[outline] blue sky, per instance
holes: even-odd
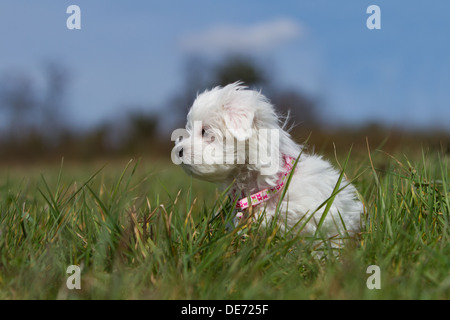
[[[318,0],[312,1],[222,1],[192,0],[188,1],[100,0],[41,1],[1,0],[0,5],[0,75],[17,70],[31,74],[38,84],[43,81],[43,66],[46,61],[57,61],[70,69],[71,79],[68,96],[68,109],[63,112],[76,126],[85,127],[125,114],[128,105],[141,105],[162,112],[172,96],[178,93],[185,79],[183,65],[187,56],[194,54],[207,59],[217,59],[231,52],[249,54],[269,63],[273,73],[273,81],[283,87],[298,89],[320,102],[320,112],[331,122],[357,124],[375,120],[387,124],[415,128],[442,128],[450,130],[450,1],[443,0],[393,1]],[[381,30],[370,30],[366,27],[367,7],[374,4],[381,8]],[[81,30],[67,30],[67,6],[75,4],[81,8]]]

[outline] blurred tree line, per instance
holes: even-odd
[[[69,70],[57,63],[47,63],[44,67],[43,82],[40,86],[30,75],[22,72],[12,72],[0,75],[0,162],[44,160],[63,157],[82,160],[102,157],[144,156],[169,157],[173,144],[169,137],[173,129],[184,127],[187,113],[198,93],[218,85],[224,85],[240,80],[250,87],[262,91],[284,116],[289,114],[291,123],[295,124],[291,133],[297,141],[302,142],[312,133],[309,144],[318,146],[321,152],[332,152],[333,144],[347,151],[351,144],[364,150],[365,146],[365,137],[370,137],[372,144],[376,146],[385,141],[389,131],[390,138],[382,145],[389,150],[408,144],[416,147],[419,140],[446,153],[450,153],[449,132],[408,132],[397,129],[388,130],[379,124],[367,124],[358,128],[337,128],[330,130],[320,117],[320,104],[312,98],[297,90],[279,87],[272,79],[273,70],[269,70],[254,58],[246,56],[231,56],[213,64],[197,57],[188,58],[183,71],[184,77],[182,87],[164,105],[144,111],[138,111],[146,108],[129,108],[128,117],[105,122],[89,130],[80,132],[67,120],[67,94],[71,79]]]

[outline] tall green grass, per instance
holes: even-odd
[[[0,299],[323,299],[450,299],[450,262],[449,231],[450,201],[448,156],[424,152],[414,159],[369,151],[369,155],[350,157],[345,173],[348,178],[358,177],[354,182],[365,204],[364,227],[359,235],[337,253],[326,247],[321,259],[315,253],[315,238],[293,233],[282,233],[275,224],[263,229],[259,221],[248,222],[244,229],[231,231],[226,228],[232,205],[214,185],[190,179],[177,167],[170,164],[130,162],[119,165],[91,165],[86,168],[68,165],[34,170],[4,169],[0,175]],[[66,288],[67,268],[78,264],[81,268],[81,290],[70,290]],[[368,265],[379,265],[381,272],[381,289],[369,290],[366,285]]]

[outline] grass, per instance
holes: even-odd
[[[449,238],[450,200],[448,155],[424,150],[412,159],[400,154],[393,156],[376,150],[363,154],[343,155],[347,177],[357,177],[354,182],[365,204],[365,226],[358,238],[348,242],[345,248],[333,254],[325,247],[325,255],[321,260],[314,256],[314,237],[299,236],[293,233],[283,234],[274,226],[263,229],[257,221],[246,226],[246,234],[226,229],[226,216],[230,206],[214,185],[189,178],[177,167],[169,163],[133,161],[126,163],[75,165],[67,164],[1,169],[0,179],[0,299],[446,299],[450,298],[450,253]],[[66,286],[69,265],[79,265],[81,269],[81,290],[69,290]],[[369,265],[380,266],[381,289],[368,290],[366,282],[370,275],[366,272]],[[224,213],[213,219],[217,211]]]

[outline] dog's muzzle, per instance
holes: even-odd
[[[183,158],[183,147],[180,145],[183,138],[181,135],[175,142],[175,152],[179,159],[182,160]]]
[[[183,149],[181,146],[177,151],[178,156],[181,160],[183,157]]]

